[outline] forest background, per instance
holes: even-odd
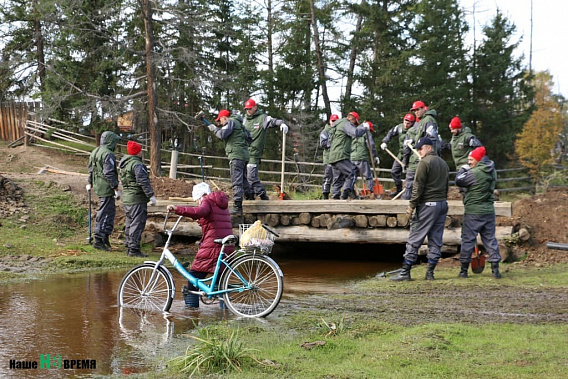
[[[220,0],[169,0],[154,2],[147,0],[6,0],[0,10],[1,57],[0,66],[0,102],[38,100],[42,105],[35,113],[44,120],[64,120],[68,128],[95,134],[115,128],[118,117],[132,111],[135,116],[135,132],[149,135],[151,173],[161,175],[160,148],[178,137],[183,151],[223,155],[223,144],[192,116],[204,109],[211,120],[221,108],[243,113],[243,102],[252,96],[266,113],[285,120],[291,128],[287,154],[301,161],[321,161],[317,136],[331,114],[355,111],[374,124],[375,140],[381,140],[390,128],[400,123],[414,101],[421,100],[438,112],[439,133],[446,142],[451,138],[447,124],[455,115],[478,136],[499,168],[522,163],[536,173],[565,156],[567,120],[563,96],[552,93],[553,79],[548,72],[529,72],[524,56],[516,56],[515,24],[498,11],[470,46],[465,41],[469,29],[463,9],[456,0],[337,1],[295,0],[234,1]],[[270,132],[264,158],[279,159],[281,138],[277,131]],[[390,157],[384,155],[381,166],[390,165]]]

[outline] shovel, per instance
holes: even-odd
[[[282,155],[281,174],[281,178],[280,191],[279,198],[280,200],[284,200],[285,195],[284,188],[284,182],[285,162],[285,157],[286,137],[286,133],[282,133]]]
[[[92,242],[92,219],[91,194],[91,190],[88,190],[88,200],[89,204],[88,215],[88,226],[89,232],[87,240],[90,245]]]
[[[367,132],[367,145],[372,166],[373,170],[374,178],[374,184],[372,190],[372,191],[375,196],[375,197],[380,199],[384,195],[384,191],[383,186],[379,183],[376,172],[375,162],[373,156],[370,140],[371,136],[368,130]]]
[[[474,273],[478,274],[482,273],[485,267],[485,257],[482,251],[479,250],[477,246],[475,246],[474,252],[472,255],[471,267],[473,272]]]

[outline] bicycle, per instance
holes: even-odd
[[[265,254],[270,252],[272,247],[271,243],[256,243],[259,239],[249,239],[249,246],[239,248],[227,257],[224,251],[227,246],[236,246],[238,237],[232,234],[214,241],[222,246],[213,275],[204,279],[198,279],[191,275],[170,251],[169,247],[172,236],[183,216],[180,216],[171,229],[167,230],[168,211],[163,226],[167,237],[160,259],[156,261],[148,261],[130,270],[123,278],[118,289],[118,306],[123,307],[168,312],[175,295],[175,284],[171,272],[163,263],[167,259],[179,273],[199,290],[190,292],[199,295],[202,303],[211,304],[220,297],[232,313],[244,317],[264,317],[270,314],[278,305],[283,292],[283,274],[277,263]],[[272,241],[280,235],[262,223],[262,228],[268,232],[263,234],[263,242]],[[251,225],[241,224],[239,229],[241,236]]]

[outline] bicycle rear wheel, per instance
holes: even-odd
[[[221,288],[233,291],[228,292],[223,295],[225,303],[231,312],[244,317],[264,317],[270,314],[277,306],[281,298],[283,290],[283,275],[278,265],[269,257],[262,255],[245,255],[230,263],[233,270],[227,268],[221,282]]]
[[[150,263],[146,263],[132,269],[124,276],[118,290],[118,305],[122,307],[166,312],[170,309],[173,298],[172,293],[173,286],[169,276],[163,268],[159,267],[151,284],[150,281],[155,265]]]

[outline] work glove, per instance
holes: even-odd
[[[367,122],[363,122],[365,123],[361,124],[361,127],[365,129],[367,131],[371,130],[370,129],[370,127],[368,123]]]
[[[287,133],[289,129],[287,125],[283,123],[280,126],[280,131],[281,129],[282,133],[287,134]]]
[[[413,208],[409,206],[407,209],[406,214],[409,218],[412,218],[414,212],[414,208]]]
[[[384,150],[387,148],[387,144],[383,142],[380,146],[381,149]]]
[[[208,127],[208,129],[213,132],[214,130],[215,132],[216,126],[215,124],[210,124],[206,126]]]
[[[115,199],[118,200],[121,198],[121,192],[118,190],[113,191],[115,192]]]
[[[468,165],[470,164],[465,164],[461,166],[460,170],[469,170],[472,168]]]
[[[155,195],[154,197],[153,195],[150,199],[151,206],[155,206],[157,202]]]
[[[378,157],[373,158],[375,159],[376,166],[377,165],[381,164],[380,163],[380,158]]]
[[[168,205],[167,207],[167,211],[170,212],[175,212],[176,206],[174,205]]]
[[[92,187],[91,184],[87,184],[86,187],[87,192],[91,190]]]
[[[410,139],[406,140],[405,139],[404,144],[405,146],[412,147],[412,140]]]

